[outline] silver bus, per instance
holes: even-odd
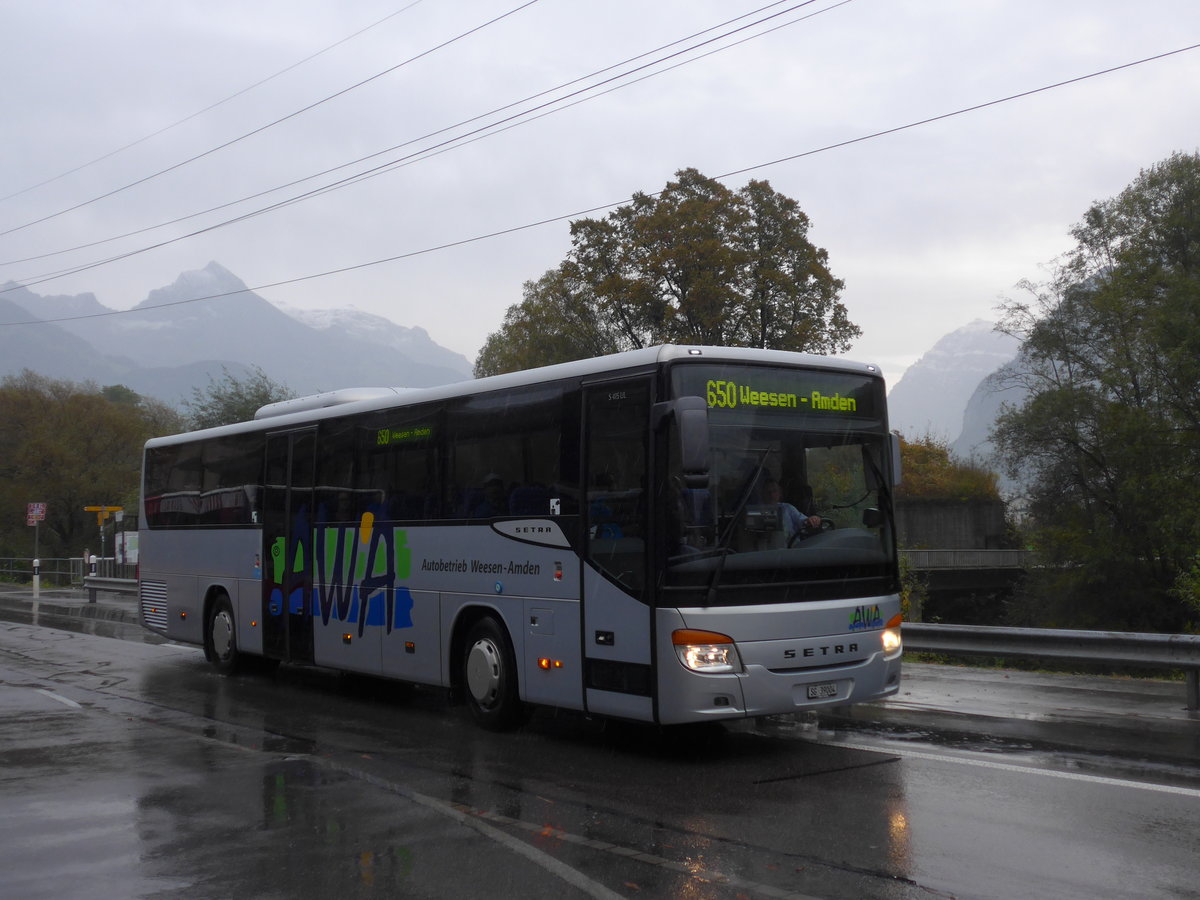
[[[145,444],[140,519],[140,616],[145,628],[200,647],[217,670],[229,674],[247,657],[334,668],[452,689],[485,728],[512,728],[532,703],[663,725],[757,717],[885,698],[899,690],[901,648],[899,582],[891,497],[898,475],[898,444],[888,430],[883,379],[875,366],[788,352],[696,346],[663,346],[439,387],[343,390],[266,406],[252,421],[150,440]]]

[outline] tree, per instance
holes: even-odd
[[[913,439],[901,439],[901,482],[896,491],[897,501],[942,500],[969,501],[1000,501],[997,474],[974,462],[961,462],[952,457],[949,446],[945,441],[931,435]]]
[[[205,428],[251,420],[258,409],[267,404],[293,398],[295,394],[285,385],[273,381],[261,368],[256,366],[243,378],[236,377],[224,367],[221,379],[210,379],[208,387],[204,390],[193,388],[192,400],[184,401],[188,426],[193,429]]]
[[[992,437],[1010,473],[1028,485],[1028,513],[1036,546],[1045,563],[1032,583],[1035,594],[1023,616],[1047,624],[1159,631],[1180,631],[1196,613],[1181,597],[1200,545],[1200,381],[1200,154],[1177,154],[1145,171],[1117,197],[1093,205],[1072,233],[1076,242],[1047,285],[1025,285],[1033,300],[1007,304],[1005,328],[1023,339],[1022,353],[1004,377],[1028,390],[1026,403],[1001,415]]]
[[[46,502],[48,518],[40,525],[39,549],[46,558],[79,555],[86,547],[98,552],[100,548],[95,514],[83,511],[88,505],[121,505],[132,511],[136,507],[143,442],[153,435],[179,430],[180,419],[160,404],[126,392],[46,378],[27,371],[0,381],[0,419],[6,423],[0,434],[0,554],[25,557],[32,553],[32,531],[24,522],[25,503]]]
[[[571,223],[572,248],[561,265],[524,285],[524,301],[508,309],[501,329],[490,335],[474,366],[480,376],[670,342],[762,347],[830,354],[845,351],[862,332],[850,322],[839,298],[844,283],[830,273],[827,252],[808,241],[809,220],[795,201],[774,191],[766,181],[752,181],[736,192],[692,169],[684,169],[657,195],[638,194],[603,219],[581,219]]]

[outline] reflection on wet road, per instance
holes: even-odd
[[[909,741],[862,723],[835,731],[826,723],[779,720],[745,733],[693,728],[670,733],[542,710],[517,734],[482,733],[440,692],[297,668],[227,679],[211,673],[196,650],[18,624],[0,625],[0,782],[6,814],[0,822],[0,897],[323,897],[444,896],[757,898],[762,897],[1095,897],[1198,896],[1192,877],[1200,843],[1200,773],[1178,769],[1160,784],[1144,772],[1138,781],[1050,764],[1033,745],[984,754],[962,742]]]

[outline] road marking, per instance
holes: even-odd
[[[1013,773],[1037,775],[1065,780],[1085,782],[1100,785],[1123,787],[1195,798],[1200,798],[1200,789],[1150,783],[1082,773],[1077,773],[997,762],[969,757],[962,757],[888,746],[887,748],[854,743],[853,742],[820,742],[822,746],[847,748],[875,753],[883,753],[908,758],[965,765]]]
[[[579,835],[549,826],[526,822],[489,811],[475,809],[459,804],[453,804],[454,808],[472,817],[482,818],[499,824],[519,828],[543,836],[548,836],[561,841],[587,847],[594,850],[660,867],[686,876],[694,881],[716,884],[751,891],[761,896],[785,900],[821,900],[811,895],[790,891],[740,877],[702,868],[692,862],[670,860],[653,854]],[[521,847],[529,848],[527,844],[518,841]]]
[[[39,693],[44,695],[68,707],[78,709],[82,709],[81,705],[75,701],[47,689],[34,689]]]
[[[596,900],[622,900],[621,895],[548,854],[466,812],[465,808],[418,792],[391,781],[334,761],[312,757],[306,757],[312,761],[397,794],[476,831],[524,857],[570,884]]]

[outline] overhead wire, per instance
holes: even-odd
[[[634,79],[612,84],[638,73],[813,4],[818,0],[802,0],[783,10],[770,14],[583,88],[401,157],[294,196],[184,234],[102,259],[20,279],[19,284],[30,286],[85,271],[185,240],[329,193],[497,134],[647,79],[852,2],[843,0],[825,8],[788,21]],[[93,243],[0,264],[11,265],[95,246],[181,222],[294,186],[473,123],[557,92],[727,26],[789,1],[776,0],[765,6],[604,68],[455,124],[298,180],[164,223]],[[613,85],[599,92],[604,85]]]
[[[789,1],[785,0],[775,0],[767,5],[598,70],[458,122],[401,143],[297,179],[199,211],[131,231],[67,248],[15,259],[0,261],[0,266],[8,266],[78,251],[145,233],[215,212],[286,189],[370,160],[382,155],[466,126],[521,105],[562,90],[710,32]],[[805,6],[816,0],[806,0],[796,6]],[[37,275],[32,278],[40,278],[46,275]],[[842,0],[841,5],[852,0]]]
[[[425,0],[413,0],[409,4],[360,29],[235,92],[188,115],[70,169],[4,196],[0,196],[0,202],[8,201],[77,173],[122,153],[191,121],[240,97],[276,79],[358,37],[416,6]]]
[[[455,43],[519,12],[541,1],[526,0],[518,6],[369,77],[272,121],[202,152],[124,185],[68,207],[0,232],[0,238],[53,219],[116,195],[191,164],[299,116],[375,81],[399,69]]]
[[[378,259],[246,288],[127,310],[110,310],[100,313],[7,323],[11,325],[35,325],[100,318],[172,308],[193,303],[211,301],[249,292],[258,292],[351,272],[496,238],[592,214],[617,207],[628,201],[622,199],[581,210]],[[715,176],[716,181],[886,136],[1032,96],[1187,52],[1200,49],[1200,42],[1136,60],[922,119],[760,163],[740,168]],[[663,191],[656,191],[646,196],[656,196]]]
[[[16,259],[0,261],[0,266],[14,265],[86,249],[148,232],[212,213],[280,191],[373,159],[384,154],[398,150],[466,126],[524,104],[565,89],[641,59],[703,35],[779,5],[790,0],[776,0],[772,3],[687,36],[668,43],[593,72],[504,105],[426,134],[358,158],[256,193],[238,198],[207,209],[181,216],[174,219],[99,240],[62,249]],[[317,190],[323,191],[339,188],[353,183],[352,179],[359,179],[372,176],[386,166],[395,166],[413,161],[413,157],[421,156],[422,154],[435,155],[432,151],[444,152],[445,144],[459,141],[461,146],[479,139],[479,132],[489,129],[496,129],[496,134],[508,128],[496,128],[521,116],[526,116],[553,103],[560,103],[566,99],[594,89],[619,77],[623,78],[641,69],[635,69],[597,84],[509,117],[441,143],[377,167],[365,171],[298,196],[263,208],[257,212],[270,211],[288,202],[304,199],[315,194]],[[782,12],[789,12],[797,8],[809,5],[817,0],[805,0]],[[675,53],[646,65],[658,64],[679,54]],[[217,225],[231,224],[242,220],[245,216],[240,216]],[[699,59],[729,47],[722,47],[695,58]],[[754,35],[729,45],[730,47],[761,35]],[[667,71],[695,60],[688,60],[661,71]],[[797,19],[771,29],[775,30],[801,20]],[[852,1],[842,0],[828,10]],[[726,37],[742,29],[736,29],[718,37]],[[659,73],[652,73],[631,83],[635,83]],[[42,278],[51,273],[46,273],[30,277],[34,278]],[[760,24],[768,19],[760,19],[750,25]],[[580,100],[561,108],[567,108],[584,100]],[[596,95],[600,96],[617,88],[613,88]],[[696,49],[699,44],[680,52]],[[532,121],[542,116],[534,116],[527,120]],[[186,234],[182,238],[191,236]],[[76,271],[70,268],[69,272]]]

